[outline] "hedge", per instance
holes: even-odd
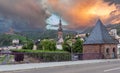
[[[30,57],[36,58],[37,59],[41,61],[42,62],[52,62],[65,61],[70,61],[71,59],[71,54],[67,52],[61,51],[43,51],[39,50],[33,51],[35,50],[15,50],[12,52],[18,52],[16,53],[20,52],[18,53],[24,53],[24,54],[29,56]]]

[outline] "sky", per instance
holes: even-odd
[[[12,28],[15,30],[32,29],[56,29],[59,27],[57,26],[59,23],[59,19],[62,19],[62,21],[64,29],[76,30],[83,29],[90,27],[94,25],[98,19],[100,19],[102,20],[104,24],[115,24],[120,23],[120,0],[0,0],[0,31],[5,29],[8,30],[11,28]]]

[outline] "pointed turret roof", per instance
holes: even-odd
[[[85,44],[117,44],[118,42],[114,39],[111,37],[106,28],[103,24],[100,19],[99,19],[96,24],[96,25],[92,31],[89,37],[88,37],[84,43]]]

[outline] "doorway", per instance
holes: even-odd
[[[116,48],[113,48],[112,55],[113,60],[115,57],[116,59]]]

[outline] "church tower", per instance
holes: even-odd
[[[63,39],[63,31],[62,26],[62,22],[61,18],[59,22],[58,35],[58,43],[61,44],[64,42]]]

